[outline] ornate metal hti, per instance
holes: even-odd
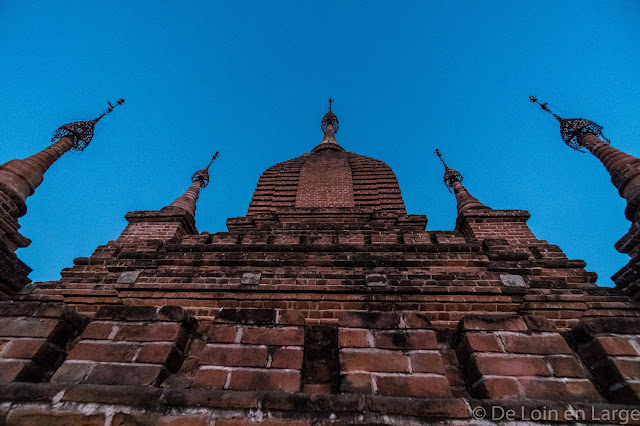
[[[220,152],[216,152],[212,157],[208,166],[204,169],[197,171],[192,177],[192,182],[199,181],[202,183],[202,188],[206,187],[210,181],[210,177],[208,171],[213,162],[218,158]]]
[[[339,123],[337,116],[331,111],[331,106],[334,101],[333,99],[329,99],[329,111],[326,113],[321,122],[321,128],[324,133],[330,123],[331,124],[335,133],[338,133]]]
[[[555,117],[560,123],[561,136],[564,142],[570,147],[580,152],[584,152],[581,139],[584,134],[592,134],[597,136],[608,145],[609,141],[602,133],[603,127],[589,120],[580,118],[566,119],[563,118],[554,113],[548,108],[547,103],[540,103],[535,96],[529,96],[530,101],[539,104],[542,109]]]
[[[124,103],[125,99],[119,99],[115,106],[108,101],[109,108],[99,116],[93,120],[87,121],[79,121],[63,125],[54,132],[51,142],[54,143],[64,137],[69,137],[73,139],[74,143],[72,149],[79,151],[83,151],[90,143],[94,134],[95,124],[105,116],[111,112],[112,112],[115,107]]]
[[[463,179],[462,175],[457,171],[448,167],[443,159],[442,155],[438,149],[433,152],[439,157],[445,168],[444,178],[444,182],[449,191],[452,192],[453,184],[456,181],[461,183]]]

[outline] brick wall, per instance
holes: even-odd
[[[640,329],[640,320],[636,318],[605,319],[601,318],[586,318],[572,330],[571,334],[578,351],[584,362],[592,373],[596,383],[600,388],[602,393],[612,402],[620,404],[640,405],[640,337],[637,333]]]
[[[340,358],[342,378],[341,392],[354,393],[375,394],[385,396],[394,396],[427,398],[443,398],[452,397],[450,386],[446,376],[445,368],[434,330],[429,329],[401,328],[379,328],[363,327],[339,327]]]
[[[175,383],[187,383],[194,388],[219,389],[243,391],[267,391],[298,392],[301,388],[301,373],[303,358],[304,326],[278,323],[278,319],[274,310],[264,309],[222,309],[213,321],[201,321],[198,330],[198,336],[192,344],[188,355],[188,359]]]
[[[339,151],[331,151],[323,154],[311,154],[300,170],[295,206],[300,207],[355,207],[353,186],[351,169],[348,161],[347,154]]]
[[[71,308],[62,304],[46,304],[33,302],[27,303],[16,303],[2,302],[0,306],[0,383],[5,384],[16,381],[23,382],[36,382],[47,381],[63,360],[74,338],[84,327],[85,319],[80,316]]]
[[[589,379],[588,374],[581,361],[571,349],[563,338],[548,321],[533,317],[477,315],[465,318],[459,325],[459,341],[457,352],[461,366],[465,373],[468,389],[472,396],[496,400],[523,400],[602,401],[601,397]]]
[[[168,375],[176,372],[182,364],[185,349],[195,322],[181,308],[166,306],[161,308],[126,306],[106,306],[99,309],[70,351],[64,362],[50,380],[54,383],[80,383],[114,385],[159,386]]]

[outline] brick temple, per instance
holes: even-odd
[[[227,232],[198,232],[195,220],[197,199],[209,182],[209,166],[195,173],[186,192],[160,210],[127,212],[128,225],[120,235],[63,270],[58,281],[30,283],[29,269],[14,253],[31,242],[19,232],[18,218],[26,214],[26,200],[42,181],[46,171],[65,151],[84,149],[92,140],[94,125],[117,105],[94,120],[67,124],[56,131],[51,147],[22,160],[12,160],[0,166],[0,305],[0,425],[227,425],[468,424],[513,410],[515,421],[567,424],[566,412],[574,412],[579,424],[621,424],[610,417],[614,409],[632,416],[640,407],[640,160],[611,147],[597,124],[585,119],[559,119],[562,139],[572,148],[588,150],[601,160],[628,206],[625,213],[633,225],[615,247],[632,259],[614,278],[616,288],[599,287],[582,260],[568,259],[559,247],[535,237],[527,225],[527,210],[496,210],[475,199],[462,184],[462,176],[443,161],[445,183],[455,196],[458,216],[454,230],[426,230],[427,216],[407,213],[394,171],[382,161],[347,151],[336,139],[339,121],[330,108],[321,123],[324,139],[308,152],[263,171],[245,216],[227,219]]]

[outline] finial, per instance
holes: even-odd
[[[329,111],[326,113],[321,122],[321,128],[324,133],[327,133],[327,128],[330,124],[333,129],[333,134],[337,133],[339,126],[339,122],[337,117],[331,110],[332,104],[334,101],[333,99],[329,99]]]
[[[443,164],[445,168],[444,178],[444,182],[449,192],[452,192],[453,185],[455,181],[459,182],[461,183],[463,179],[462,175],[457,171],[448,167],[445,162],[439,150],[437,148],[434,152],[439,158]]]
[[[529,99],[531,102],[536,103],[545,111],[549,113],[555,117],[558,121],[562,122],[563,119],[551,111],[548,107],[548,103],[540,103],[537,98],[538,97],[532,96],[530,96]]]
[[[212,157],[209,163],[206,168],[198,171],[192,176],[192,182],[199,181],[202,183],[203,188],[208,185],[210,179],[208,171],[213,162],[218,158],[220,152],[216,152]]]
[[[94,120],[96,122],[97,122],[105,116],[110,113],[114,110],[116,106],[123,104],[126,101],[122,98],[117,101],[116,105],[110,104],[112,103],[108,101],[109,107],[108,109],[104,111],[101,115]]]
[[[611,142],[602,134],[603,127],[589,120],[580,118],[566,119],[559,116],[550,110],[547,103],[540,103],[535,95],[529,97],[530,102],[537,103],[545,111],[549,113],[557,119],[560,124],[561,136],[564,142],[571,148],[584,153],[583,146],[581,140],[582,136],[586,134],[595,134],[607,144]]]
[[[54,132],[51,142],[54,143],[64,137],[70,137],[74,142],[72,149],[79,151],[83,151],[90,143],[94,134],[95,124],[105,116],[113,111],[115,107],[124,103],[125,99],[119,99],[115,106],[108,101],[109,108],[96,118],[92,120],[75,122],[63,125]]]

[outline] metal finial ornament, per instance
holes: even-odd
[[[329,110],[322,119],[321,124],[321,128],[324,134],[326,130],[330,123],[332,125],[334,133],[338,133],[339,123],[337,116],[331,111],[331,107],[334,100],[329,98]]]
[[[99,121],[105,116],[113,111],[115,107],[124,103],[125,99],[119,99],[115,106],[108,101],[109,108],[96,118],[89,121],[79,121],[63,125],[56,130],[53,135],[51,141],[53,143],[64,137],[70,137],[74,142],[72,149],[78,151],[83,151],[89,144],[93,138],[95,125]]]
[[[564,142],[571,148],[584,153],[583,146],[581,140],[582,136],[586,134],[592,134],[597,136],[604,142],[608,144],[611,142],[602,134],[603,127],[589,120],[580,118],[564,119],[553,112],[548,108],[547,103],[540,103],[535,96],[530,96],[529,99],[531,102],[536,103],[545,111],[554,116],[560,123],[561,136]]]
[[[202,188],[206,187],[210,181],[210,177],[208,171],[213,162],[218,158],[220,152],[216,152],[212,157],[209,163],[205,169],[197,171],[192,177],[192,182],[199,181],[202,183]]]
[[[442,155],[438,149],[433,152],[439,157],[445,168],[444,178],[444,182],[449,192],[452,192],[453,187],[453,183],[456,181],[461,183],[463,179],[462,175],[457,171],[448,167],[443,159]]]

